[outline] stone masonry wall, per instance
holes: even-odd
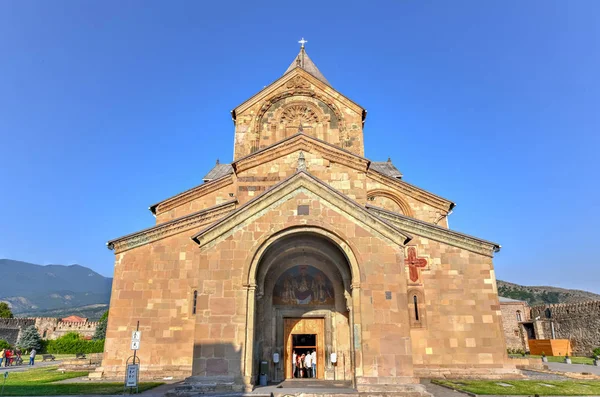
[[[35,319],[19,318],[6,319],[2,318],[4,319],[0,319],[0,339],[5,340],[11,345],[15,345],[17,342],[23,329],[35,324]]]
[[[524,351],[528,349],[522,327],[518,322],[529,320],[529,309],[526,302],[500,302],[500,306],[502,314],[502,324],[507,347],[509,349],[520,349]],[[520,314],[520,321],[518,315],[518,314]]]
[[[568,304],[560,304],[535,306],[531,308],[531,317],[534,318],[538,317],[554,323],[555,339],[570,339],[574,355],[590,356],[594,348],[600,347],[600,301],[585,302]],[[550,331],[545,333],[551,335]]]
[[[417,244],[419,255],[430,259],[428,266],[421,271],[421,275],[426,305],[426,323],[424,328],[413,329],[411,335],[416,374],[427,377],[476,375],[491,377],[514,376],[514,367],[508,364],[492,258],[467,251],[425,238],[416,236],[410,244]]]

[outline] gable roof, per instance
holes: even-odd
[[[375,206],[370,205],[366,205],[366,209],[376,214],[381,218],[388,220],[401,229],[409,233],[413,233],[420,236],[425,237],[473,252],[487,256],[492,257],[494,253],[499,252],[501,247],[499,244],[461,233],[426,222]]]
[[[306,79],[316,85],[324,84],[334,90],[337,95],[332,95],[325,90],[321,89],[324,93],[326,95],[346,103],[350,108],[354,107],[354,111],[358,112],[361,116],[364,123],[366,116],[366,112],[365,108],[344,95],[337,90],[304,69],[296,65],[294,68],[288,71],[283,75],[256,93],[234,108],[231,112],[232,118],[235,124],[238,111],[243,110],[255,102],[259,96],[267,96],[277,89],[279,85],[290,80],[296,76],[300,76]]]
[[[273,205],[277,205],[281,199],[301,188],[308,190],[318,195],[328,196],[327,202],[333,205],[339,204],[343,202],[347,204],[349,212],[354,212],[354,218],[371,228],[376,224],[381,225],[382,229],[377,229],[379,234],[401,245],[406,245],[413,237],[384,219],[377,216],[355,201],[349,198],[329,185],[305,171],[298,171],[290,177],[268,189],[257,197],[249,201],[240,207],[191,237],[199,246],[204,246],[231,231],[236,229],[236,226],[249,219],[256,213],[261,212]]]
[[[87,318],[83,318],[79,316],[73,315],[66,317],[61,319],[61,321],[66,322],[79,323],[83,323],[87,322]]]
[[[211,223],[233,210],[237,204],[237,198],[231,200],[163,223],[112,240],[106,243],[108,249],[113,250],[118,253],[134,248],[195,228]]]
[[[314,144],[328,149],[324,152],[327,158],[328,155],[332,161],[335,156],[339,162],[341,156],[347,159],[346,163],[359,164],[358,168],[365,170],[369,162],[369,160],[340,147],[306,134],[302,131],[297,133],[259,150],[243,157],[233,162],[232,166],[236,173],[237,172],[253,167],[249,166],[242,166],[245,164],[251,162],[262,155],[269,152],[278,147],[287,147],[291,149],[285,152],[290,152],[297,149],[292,147],[294,141]]]
[[[203,177],[203,182],[208,182],[213,180],[218,179],[226,175],[233,174],[233,169],[231,164],[220,164],[217,159],[216,165]]]
[[[299,67],[303,69],[324,83],[330,86],[331,85],[310,58],[303,47],[302,47],[299,53],[294,60],[287,69],[284,74],[284,75],[291,71],[297,67]]]
[[[378,172],[393,178],[401,179],[403,175],[395,166],[392,162],[390,157],[386,162],[371,162],[370,168]]]

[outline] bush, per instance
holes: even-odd
[[[598,347],[593,350],[593,355],[594,357],[599,356],[600,356],[600,347]]]
[[[81,338],[79,334],[73,332],[65,335],[55,340],[51,340],[47,342],[46,351],[48,353],[66,354],[89,353],[100,353],[104,351],[104,340],[86,340]]]
[[[10,348],[10,344],[7,341],[0,339],[0,350],[6,349]]]

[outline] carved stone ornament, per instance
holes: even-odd
[[[319,120],[317,115],[314,110],[309,107],[305,105],[300,105],[296,104],[288,107],[284,109],[281,115],[279,122],[283,124],[298,125],[311,125],[317,123]]]
[[[300,76],[296,76],[288,81],[286,84],[286,87],[291,89],[292,88],[302,88],[306,89],[310,88],[310,83],[306,80]]]

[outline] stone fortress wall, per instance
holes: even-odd
[[[34,324],[43,340],[54,340],[70,332],[76,332],[85,338],[92,338],[99,323],[87,321],[83,322],[75,322],[63,321],[59,318],[45,317],[40,317],[36,318],[22,318],[0,319],[0,339],[5,340],[12,345],[16,344],[21,334],[22,330]]]
[[[587,302],[544,305],[531,307],[531,319],[539,318],[542,322],[543,334],[548,338],[561,339],[570,339],[573,352],[573,355],[588,356],[592,354],[592,350],[600,346],[600,301],[589,301]],[[554,332],[551,331],[554,326]]]
[[[14,345],[18,340],[20,336],[23,329],[35,324],[35,319],[19,318],[2,318],[0,321],[0,339],[8,342],[9,344]]]

